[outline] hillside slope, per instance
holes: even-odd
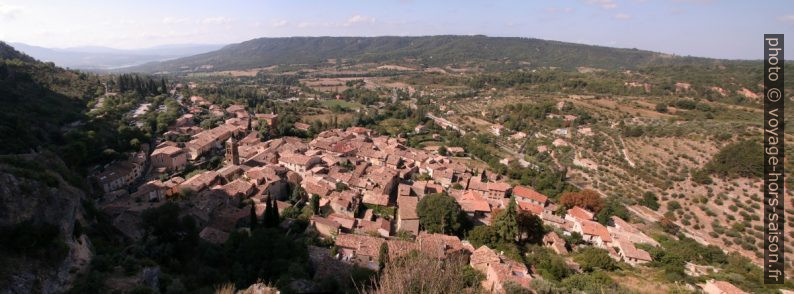
[[[260,38],[226,46],[217,51],[124,69],[130,71],[155,72],[185,72],[209,70],[247,69],[282,64],[319,64],[331,59],[347,59],[357,62],[410,62],[428,66],[436,66],[477,62],[507,65],[549,66],[570,68],[582,66],[613,69],[624,68],[636,68],[649,65],[683,64],[695,62],[710,63],[719,61],[702,58],[677,57],[645,50],[613,48],[527,38],[472,36],[443,36],[403,37],[314,37]]]
[[[62,136],[60,128],[66,124],[80,120],[85,109],[87,97],[92,97],[101,86],[97,77],[59,68],[52,65],[39,62],[4,43],[0,42],[0,102],[3,110],[0,114],[0,141],[5,142],[0,148],[0,154],[29,152],[32,147],[56,141]]]

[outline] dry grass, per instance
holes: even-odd
[[[466,284],[463,278],[466,262],[464,256],[452,257],[443,262],[418,253],[406,256],[393,261],[387,264],[374,288],[368,293],[385,293],[396,294],[419,293],[437,294],[450,293],[459,293],[466,288]]]

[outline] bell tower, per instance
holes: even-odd
[[[240,164],[239,157],[238,144],[234,136],[232,136],[228,140],[227,139],[225,151],[226,149],[226,162],[228,162],[234,165],[238,165]]]

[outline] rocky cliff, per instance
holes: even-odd
[[[0,246],[0,293],[61,293],[68,290],[76,274],[88,264],[92,255],[88,238],[82,234],[81,226],[83,211],[82,202],[85,198],[85,192],[69,182],[80,184],[57,156],[51,154],[9,155],[0,156]]]

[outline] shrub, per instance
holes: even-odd
[[[593,247],[589,247],[584,249],[579,252],[574,256],[574,260],[579,263],[584,271],[591,272],[598,269],[603,270],[611,271],[617,269],[617,264],[609,255],[608,251],[598,248]]]

